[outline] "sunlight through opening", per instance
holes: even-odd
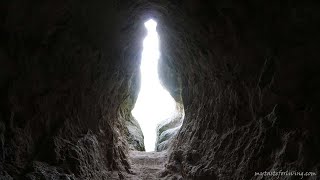
[[[140,67],[141,75],[141,86],[139,94],[134,108],[132,111],[132,115],[136,118],[140,125],[144,136],[144,140],[145,148],[147,152],[154,151],[155,147],[156,139],[156,127],[159,122],[172,116],[173,116],[176,110],[176,103],[169,93],[164,89],[160,83],[158,75],[158,61],[160,56],[159,43],[159,38],[158,34],[156,30],[157,22],[151,19],[144,23],[145,26],[148,32],[143,42],[143,47],[141,63]]]

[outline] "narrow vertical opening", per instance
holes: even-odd
[[[147,30],[147,35],[143,41],[143,47],[141,63],[140,67],[141,75],[141,85],[139,94],[134,108],[132,111],[132,115],[136,118],[139,123],[141,128],[144,135],[144,142],[146,151],[154,151],[157,137],[156,132],[156,128],[159,123],[164,120],[169,118],[175,114],[177,110],[176,102],[171,96],[167,90],[160,84],[158,73],[158,61],[160,57],[159,40],[159,36],[156,29],[157,25],[157,21],[150,19],[143,24]]]

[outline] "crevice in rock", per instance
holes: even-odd
[[[89,179],[93,180],[108,179],[220,179],[275,179],[255,174],[261,172],[275,172],[284,171],[309,172],[309,176],[303,179],[319,179],[320,165],[319,153],[320,149],[320,116],[319,31],[320,14],[319,3],[310,1],[293,2],[289,1],[206,1],[190,0],[168,1],[143,0],[131,1],[124,0],[64,1],[27,1],[13,0],[0,2],[0,179]],[[182,125],[179,117],[158,126],[158,152],[145,153],[141,133],[135,134],[140,128],[133,118],[131,112],[137,99],[140,85],[140,64],[143,38],[147,33],[143,26],[144,21],[150,18],[157,18],[158,26],[157,31],[161,35],[159,67],[160,82],[184,111]],[[280,179],[302,178],[294,175],[280,177]],[[180,131],[175,130],[181,125]]]

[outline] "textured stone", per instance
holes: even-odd
[[[126,127],[128,128],[128,141],[130,150],[132,150],[145,151],[144,141],[144,137],[141,129],[139,124],[136,119],[132,116],[131,117],[126,123]]]
[[[319,159],[317,155],[319,151],[319,85],[319,72],[315,66],[319,66],[316,44],[319,36],[314,30],[319,19],[319,15],[316,9],[311,3],[283,4],[279,2],[261,1],[259,3],[251,2],[221,1],[202,1],[190,0],[185,3],[176,3],[167,9],[168,14],[162,20],[167,24],[159,28],[159,32],[162,36],[163,69],[169,65],[169,71],[181,79],[181,83],[166,83],[168,76],[161,76],[164,84],[172,91],[181,89],[181,95],[185,111],[185,116],[183,124],[173,144],[172,152],[167,167],[167,177],[181,175],[186,179],[257,179],[262,177],[254,176],[254,172],[286,170],[312,171],[319,174]]]
[[[179,103],[177,103],[176,106],[176,110],[175,114],[171,117],[164,120],[157,125],[157,131],[156,129],[157,134],[156,147],[156,151],[161,151],[166,150],[171,146],[173,141],[181,126],[183,122],[184,116],[184,112],[183,105]]]
[[[89,2],[59,1],[26,2],[16,0],[8,2],[1,2],[0,25],[1,40],[0,45],[0,108],[1,124],[4,124],[5,132],[1,127],[0,175],[4,176],[4,171],[14,179],[20,179],[33,178],[55,178],[63,174],[71,174],[80,179],[107,179],[115,175],[118,180],[122,175],[116,171],[125,173],[129,171],[127,152],[129,148],[126,136],[126,124],[122,117],[126,117],[121,111],[127,115],[133,107],[133,103],[122,105],[135,97],[139,80],[139,53],[142,47],[140,43],[143,33],[139,33],[141,29],[130,22],[136,22],[136,18],[128,10],[129,5],[125,3],[119,4],[114,1],[95,1]],[[34,167],[35,163],[43,165]]]
[[[39,162],[34,162],[33,165],[33,172],[26,175],[26,179],[31,180],[43,179],[47,180],[74,180],[76,179],[74,175],[70,175],[58,172],[57,168],[55,167],[50,166],[47,164]]]
[[[224,1],[220,0],[210,1],[187,0],[173,1],[164,0],[158,1],[138,0],[134,1],[118,0],[104,1],[100,0],[88,1],[27,1],[0,1],[0,112],[1,124],[0,179],[52,178],[79,179],[124,179],[132,174],[128,157],[128,148],[141,148],[141,134],[137,125],[129,118],[139,89],[139,68],[143,37],[146,33],[142,23],[151,16],[158,21],[158,30],[161,40],[161,57],[159,65],[161,83],[166,87],[177,102],[183,105],[185,114],[180,131],[173,130],[174,126],[161,125],[158,137],[162,137],[163,149],[167,148],[169,158],[161,175],[163,179],[262,179],[253,172],[280,170],[320,172],[320,128],[320,118],[319,23],[319,3],[310,1]]]

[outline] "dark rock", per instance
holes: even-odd
[[[26,175],[25,178],[29,180],[36,180],[40,179],[49,180],[76,180],[75,176],[73,175],[66,174],[59,172],[57,168],[49,165],[45,163],[35,161],[32,166],[33,170],[33,172]]]
[[[126,122],[126,126],[128,129],[128,138],[129,148],[132,150],[145,151],[144,141],[144,137],[141,129],[140,126],[137,121],[132,115]]]
[[[157,29],[160,36],[161,56],[159,63],[160,81],[185,111],[184,118],[170,119],[158,127],[158,149],[168,153],[169,157],[163,179],[260,179],[265,177],[255,176],[255,172],[286,170],[313,172],[319,174],[310,178],[317,179],[320,172],[320,80],[319,61],[320,43],[319,26],[320,18],[319,3],[310,1],[213,1],[184,0],[174,1],[165,0],[157,1],[142,0],[130,1],[123,0],[101,1],[26,1],[0,1],[0,179],[126,179],[130,169],[128,154],[129,149],[143,150],[143,137],[139,127],[130,114],[138,95],[140,76],[139,69],[143,38],[146,33],[142,22],[152,17],[158,21]]]

